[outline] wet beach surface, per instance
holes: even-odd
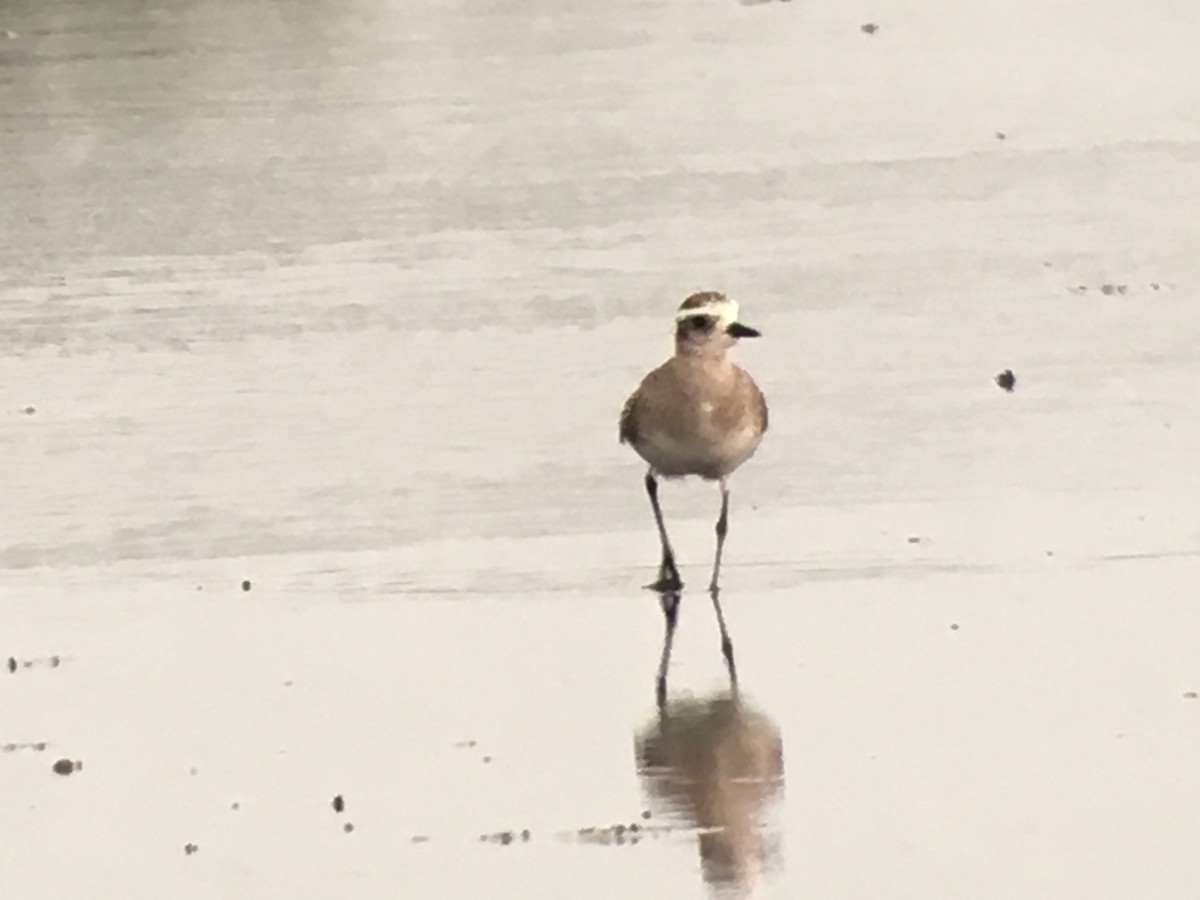
[[[1187,36],[1197,16],[1162,1],[1134,11],[1106,1],[1083,17],[1073,4],[852,5],[633,2],[567,10],[548,5],[355,2],[348,5],[20,3],[0,11],[0,794],[0,891],[16,897],[367,897],[1192,897],[1198,880],[1200,692],[1199,307],[1200,86]],[[724,289],[765,337],[737,349],[771,402],[771,433],[734,482],[723,591],[745,702],[730,705],[706,585],[718,496],[713,485],[668,483],[662,494],[686,587],[665,715],[653,703],[663,616],[650,592],[658,548],[636,458],[616,441],[616,412],[635,381],[669,349],[669,316],[690,291]]]

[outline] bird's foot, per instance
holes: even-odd
[[[658,579],[654,582],[645,586],[648,590],[653,590],[661,594],[666,593],[676,593],[682,590],[683,585],[672,557],[665,557],[660,565]]]

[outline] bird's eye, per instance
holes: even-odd
[[[713,315],[700,315],[690,316],[688,320],[691,327],[695,330],[703,332],[707,332],[712,331],[716,324],[716,319]]]

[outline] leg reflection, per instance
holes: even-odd
[[[678,590],[659,591],[659,597],[664,616],[665,625],[663,646],[656,681],[656,696],[659,712],[665,709],[667,698],[667,679],[675,631],[677,625],[681,594]],[[719,590],[712,590],[711,596],[720,629],[722,653],[730,680],[730,695],[736,701],[738,694],[738,683],[732,643],[725,622],[719,598]]]
[[[665,624],[664,640],[656,684],[656,696],[658,709],[661,713],[665,712],[667,695],[667,675],[681,596],[679,590],[669,590],[660,592],[660,602],[664,614]]]
[[[738,688],[732,641],[729,636],[720,602],[720,592],[717,586],[713,585],[710,590],[710,594],[718,622],[721,639],[721,648],[731,683],[731,692],[736,699]]]

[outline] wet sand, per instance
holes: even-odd
[[[602,8],[313,6],[302,16],[239,3],[206,8],[17,4],[0,15],[0,499],[0,794],[0,892],[23,897],[696,897],[1192,897],[1200,870],[1192,845],[1200,820],[1197,575],[1199,284],[1200,92],[1179,9],[1148,9],[902,4],[889,12],[801,3],[627,3]],[[737,351],[772,403],[769,439],[735,480],[723,596],[738,657],[743,706],[731,709],[706,584],[718,495],[712,485],[668,484],[662,493],[686,585],[665,716],[653,702],[663,617],[649,592],[658,548],[636,458],[616,442],[616,415],[629,388],[667,351],[672,307],[700,288],[725,289],[766,337]]]

